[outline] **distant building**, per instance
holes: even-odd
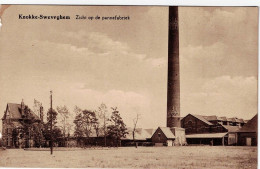
[[[163,146],[163,145],[167,146],[184,145],[186,144],[185,133],[183,128],[177,127],[158,127],[154,133],[151,138],[152,143],[156,146]]]
[[[62,147],[76,147],[95,146],[104,146],[104,134],[103,130],[99,130],[98,135],[96,131],[96,130],[93,129],[89,134],[89,135],[87,138],[86,136],[78,137],[74,136],[73,134],[71,135],[68,134],[64,139],[63,135],[62,137],[58,137],[57,142],[57,146]],[[111,143],[111,139],[107,138],[107,145],[110,145]]]
[[[121,138],[122,146],[132,146],[136,144],[142,146],[142,145],[147,146],[152,145],[151,142],[151,138],[153,134],[155,131],[155,129],[147,129],[137,128],[135,131],[135,139],[133,139],[133,130],[132,128],[128,128],[128,134],[125,136],[127,137]]]
[[[2,119],[2,140],[3,146],[10,148],[16,148],[29,147],[33,146],[33,140],[31,136],[30,137],[30,132],[26,132],[24,131],[25,127],[29,122],[30,120],[34,119],[34,122],[39,123],[41,120],[38,116],[31,111],[30,110],[24,103],[22,100],[21,104],[9,103],[7,104],[6,109],[4,113],[4,115]]]
[[[238,145],[245,146],[257,146],[257,140],[258,124],[258,115],[256,114],[252,119],[247,122],[244,126],[237,131],[238,139]]]
[[[236,145],[238,141],[237,131],[242,127],[245,123],[243,119],[234,118],[218,117],[214,115],[212,116],[204,116],[192,114],[188,114],[188,115],[183,118],[182,117],[181,123],[183,128],[185,128],[187,143],[190,144],[199,144],[220,145]]]

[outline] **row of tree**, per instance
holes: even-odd
[[[108,117],[108,109],[106,105],[102,104],[99,106],[97,111],[83,110],[78,107],[75,107],[74,111],[76,114],[74,121],[73,121],[75,125],[74,135],[79,141],[81,138],[98,137],[104,137],[104,146],[108,145],[107,144],[107,137],[111,138],[116,141],[116,143],[117,147],[120,143],[121,138],[126,136],[126,134],[128,134],[126,126],[119,112],[115,106],[115,108],[111,108],[112,112],[110,117]]]
[[[40,123],[35,121],[37,120],[32,117],[26,119],[31,119],[30,122],[25,123],[25,129],[27,133],[31,133],[30,137],[34,139],[36,146],[49,146],[45,144],[52,138],[53,142],[57,142],[58,139],[63,138],[62,140],[64,141],[70,136],[74,122],[74,128],[73,137],[79,142],[87,139],[91,137],[102,137],[104,140],[104,146],[107,146],[107,138],[111,139],[115,141],[117,146],[120,145],[120,141],[122,137],[125,137],[128,132],[125,124],[117,108],[111,108],[111,112],[109,117],[109,111],[106,105],[102,103],[97,110],[93,111],[85,109],[82,109],[77,106],[76,105],[73,111],[75,115],[73,122],[70,119],[72,115],[66,106],[59,106],[54,110],[49,109],[47,112],[47,118],[45,122],[41,121]],[[34,107],[34,112],[38,112],[42,107],[36,101]],[[53,131],[51,134],[51,124]]]

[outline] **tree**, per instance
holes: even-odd
[[[34,99],[34,104],[33,109],[34,113],[40,117],[41,115],[41,109],[42,105],[38,100]]]
[[[52,111],[50,108],[47,113],[47,123],[46,123],[50,130],[51,124],[51,119],[52,121],[52,125],[53,129],[55,127],[58,127],[56,126],[57,122],[57,114],[58,116],[57,110],[56,112],[53,108]]]
[[[33,131],[31,136],[32,136],[35,143],[35,146],[38,147],[42,147],[44,145],[45,139],[43,133],[44,126],[43,123],[34,123],[32,126],[32,131]]]
[[[76,115],[74,120],[73,122],[75,125],[74,131],[74,135],[77,139],[77,143],[81,141],[80,140],[84,137],[84,131],[83,122],[82,117],[83,119],[83,114],[81,109],[79,107],[75,106],[74,111]]]
[[[26,143],[29,148],[31,145],[30,140],[33,140],[35,143],[35,145],[40,147],[42,146],[44,141],[43,130],[43,123],[33,115],[30,109],[27,105],[25,105],[24,110],[25,117],[22,122],[24,127],[23,130],[23,135],[27,141]]]
[[[107,117],[108,109],[107,111],[107,107],[103,102],[98,108],[98,109],[97,113],[100,118],[103,119],[103,127],[102,125],[104,136],[104,145],[106,148],[107,142],[106,143],[107,132],[107,123],[109,120]],[[96,125],[96,129],[98,129],[97,127]],[[99,125],[98,123],[97,125]]]
[[[118,143],[121,143],[121,139],[122,137],[126,137],[126,134],[128,134],[126,126],[121,117],[119,112],[116,107],[111,109],[113,110],[111,111],[113,111],[110,119],[111,123],[112,124],[108,126],[108,134],[110,137],[115,139],[116,141],[116,146],[118,146]]]
[[[70,115],[70,113],[67,107],[65,105],[63,106],[58,106],[57,109],[58,114],[61,118],[60,123],[61,121],[61,128],[63,136],[64,146],[65,144],[66,132],[67,134],[69,129],[70,131],[71,126],[71,125],[72,124],[68,123],[68,119]]]
[[[44,127],[43,120],[43,111],[42,102],[41,104],[39,100],[34,99],[34,103],[33,110],[35,114],[37,114],[41,121],[38,123],[33,125],[33,129],[34,131],[33,136],[36,146],[42,147],[45,141],[43,134]]]
[[[96,121],[96,116],[95,112],[87,110],[83,110],[83,119],[82,117],[83,123],[85,136],[88,138],[92,132],[92,130]]]
[[[51,140],[51,136],[53,141],[53,142],[57,141],[57,138],[63,136],[61,135],[61,131],[57,126],[57,117],[58,113],[53,109],[49,109],[47,113],[47,122],[44,126],[44,136],[46,140]],[[51,124],[52,126],[53,131],[51,134]]]
[[[137,147],[137,143],[135,141],[135,136],[136,128],[138,121],[140,117],[140,114],[137,114],[136,118],[133,119],[134,126],[132,134],[133,136],[133,140],[135,144],[136,149]]]
[[[99,137],[100,131],[100,122],[99,121],[100,117],[98,113],[98,111],[94,111],[94,112],[96,116],[95,117],[97,118],[93,119],[94,122],[93,127],[96,133],[96,136]]]
[[[75,118],[73,122],[75,125],[75,127],[74,136],[77,137],[78,142],[80,142],[81,141],[83,137],[85,137],[89,138],[94,130],[96,129],[95,127],[97,126],[98,118],[97,120],[96,114],[94,111],[86,110],[88,109],[83,110],[76,106],[74,109],[74,111],[76,114]]]

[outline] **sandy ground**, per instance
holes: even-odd
[[[257,147],[226,147],[218,146],[220,147],[202,146],[186,146],[182,147],[140,147],[136,148],[132,147],[128,147],[99,149],[71,149],[71,151],[55,151],[51,156],[49,151],[27,151],[19,149],[14,149],[0,150],[0,167],[32,167],[34,168],[39,167],[72,168],[162,168],[199,169],[203,168],[224,169],[244,169],[257,168]]]

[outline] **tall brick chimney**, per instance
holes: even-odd
[[[170,6],[169,9],[169,22],[168,43],[168,78],[167,99],[167,127],[181,127],[180,118],[180,86],[179,65],[179,34],[178,13],[178,7],[174,6]]]

